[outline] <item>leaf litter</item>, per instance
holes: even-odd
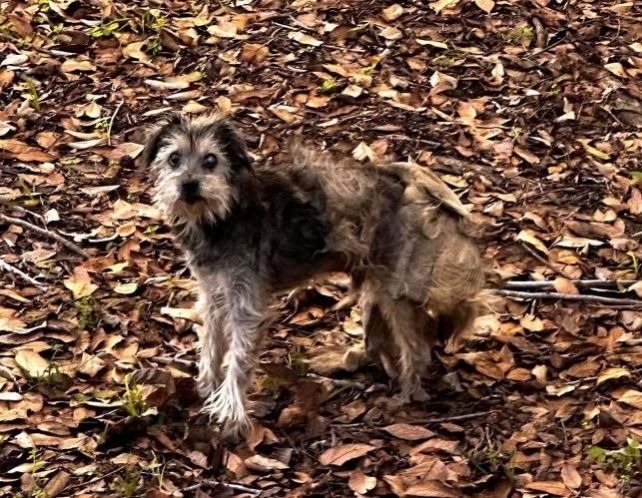
[[[213,4],[176,0],[159,4],[107,0],[100,2],[18,2],[0,12],[0,244],[3,269],[0,302],[0,493],[7,496],[428,496],[433,497],[584,496],[595,497],[638,496],[641,485],[642,395],[642,313],[638,307],[642,197],[639,188],[642,115],[640,6],[633,2],[442,0],[432,2],[243,0]],[[194,380],[197,357],[195,295],[180,254],[152,206],[151,178],[138,164],[145,127],[169,107],[196,114],[216,109],[236,116],[257,161],[272,160],[291,134],[333,147],[362,161],[411,158],[441,175],[490,229],[485,252],[490,268],[513,282],[551,282],[539,292],[513,287],[519,295],[499,297],[468,343],[458,350],[440,350],[429,374],[430,402],[398,408],[387,377],[377,367],[351,360],[362,335],[359,313],[351,313],[345,279],[337,277],[281,299],[278,318],[268,333],[250,398],[256,424],[249,439],[226,447],[200,411]],[[550,298],[556,296],[629,298],[619,304]]]

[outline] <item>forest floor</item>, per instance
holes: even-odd
[[[332,0],[142,1],[0,0],[0,384],[0,496],[60,497],[389,496],[459,497],[578,496],[599,497],[642,496],[642,301],[642,285],[614,281],[638,281],[641,262],[642,167],[642,8],[634,2],[582,0],[442,0],[436,1]],[[532,282],[512,291],[534,293],[499,297],[492,314],[479,319],[475,336],[457,352],[439,351],[426,384],[432,400],[393,410],[394,386],[376,366],[353,364],[347,350],[357,347],[362,335],[359,311],[345,300],[348,281],[341,275],[286,296],[278,303],[279,318],[268,332],[251,392],[255,422],[253,434],[237,445],[224,445],[202,414],[194,386],[194,288],[180,251],[152,204],[151,176],[139,162],[145,128],[169,108],[196,114],[216,110],[233,113],[257,162],[273,160],[292,134],[363,160],[410,158],[440,174],[490,230],[484,245],[488,265],[510,281]],[[576,282],[588,278],[608,282],[600,285]]]

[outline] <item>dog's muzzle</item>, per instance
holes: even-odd
[[[190,180],[182,183],[181,185],[180,194],[181,200],[189,204],[193,204],[201,199],[200,188],[199,182],[194,180]]]

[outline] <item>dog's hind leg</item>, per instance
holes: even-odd
[[[376,294],[364,288],[360,298],[360,303],[363,313],[362,320],[364,331],[364,338],[366,353],[369,358],[375,362],[380,363],[390,378],[396,379],[399,374],[395,364],[395,359],[398,355],[397,348],[395,343],[389,326],[376,300]]]
[[[425,401],[430,398],[421,385],[421,378],[431,360],[430,342],[427,338],[424,328],[428,326],[430,321],[427,315],[415,304],[405,299],[395,299],[384,293],[378,293],[377,301],[388,324],[394,340],[399,351],[399,381],[402,393],[402,401],[406,402],[413,401]]]

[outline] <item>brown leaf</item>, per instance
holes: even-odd
[[[31,378],[37,378],[42,376],[49,370],[49,362],[37,353],[29,349],[25,349],[16,351],[15,360],[16,364]]]
[[[249,43],[244,45],[240,56],[240,60],[247,63],[256,64],[260,64],[266,59],[269,54],[269,48],[261,44],[253,44]]]
[[[597,379],[597,386],[609,380],[619,378],[626,377],[630,377],[631,373],[626,368],[618,367],[611,367],[602,371],[599,375]]]
[[[409,486],[405,491],[405,495],[410,496],[436,498],[456,498],[460,495],[451,487],[440,481],[435,480],[431,480]]]
[[[329,448],[320,455],[319,460],[322,465],[330,465],[341,466],[345,463],[353,459],[362,457],[375,449],[375,447],[367,444],[345,444]]]
[[[71,475],[63,470],[56,473],[47,483],[44,489],[45,495],[49,498],[53,498],[58,495],[64,491],[71,478]]]
[[[91,279],[87,270],[81,266],[75,267],[73,276],[63,281],[63,285],[73,293],[74,299],[79,299],[90,296],[92,294],[98,289],[98,286],[92,283]]]
[[[361,471],[355,471],[350,474],[348,485],[353,492],[363,495],[375,488],[377,484],[377,480],[375,477],[367,476]]]
[[[536,481],[528,484],[525,487],[532,490],[548,493],[552,495],[559,496],[567,496],[571,493],[566,486],[562,482],[554,481]]]
[[[495,5],[495,4],[494,0],[475,0],[475,4],[481,9],[488,13],[491,13]]]
[[[575,285],[568,279],[562,277],[558,277],[552,282],[556,292],[565,294],[578,295],[579,291]]]
[[[568,488],[574,489],[578,489],[582,483],[582,479],[576,468],[571,464],[567,462],[563,466],[561,472],[561,476],[564,483]]]
[[[402,423],[398,423],[383,428],[383,430],[397,438],[412,441],[426,439],[434,436],[436,434],[425,427]]]
[[[278,460],[266,457],[259,455],[254,455],[244,460],[244,462],[247,468],[255,471],[262,472],[270,472],[274,470],[282,470],[290,468],[288,465]]]
[[[382,14],[383,18],[387,21],[393,21],[399,18],[404,13],[404,9],[398,4],[394,4],[382,10]]]
[[[629,389],[624,392],[617,400],[618,402],[626,404],[634,407],[642,411],[642,392],[633,389]]]
[[[17,312],[14,310],[9,308],[5,308],[0,306],[0,332],[5,331],[3,332],[21,333],[25,331],[26,327],[26,323],[16,316]]]

